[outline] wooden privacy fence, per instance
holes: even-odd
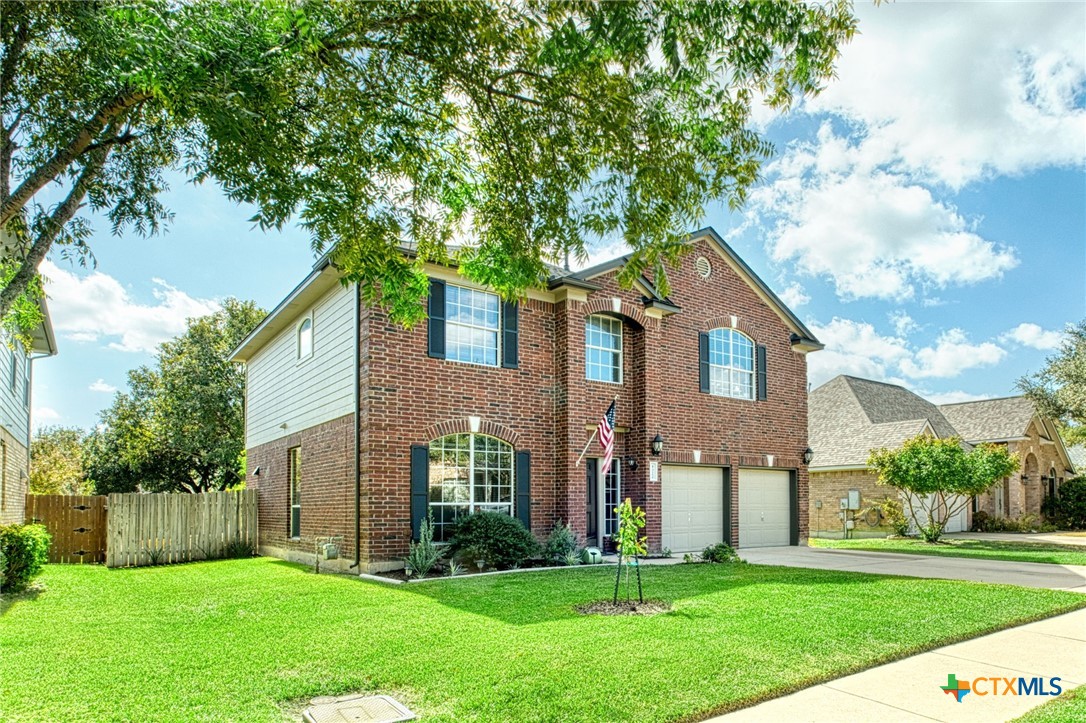
[[[50,563],[99,563],[105,561],[106,549],[107,525],[106,498],[102,496],[38,495],[26,495],[26,522],[44,524],[52,538],[48,554]]]
[[[254,489],[236,492],[212,492],[197,494],[111,494],[108,498],[108,528],[106,550],[106,564],[110,567],[136,566],[210,559],[225,556],[232,545],[248,545],[254,552],[258,544],[257,513],[257,493]]]

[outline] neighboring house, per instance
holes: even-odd
[[[885,535],[890,529],[880,526],[877,516],[864,514],[874,503],[899,496],[893,489],[877,483],[877,473],[866,464],[872,449],[900,447],[906,440],[924,433],[940,438],[956,436],[956,432],[939,408],[901,386],[842,375],[834,378],[811,392],[809,402],[809,437],[814,456],[810,465],[810,527],[812,537],[838,537],[844,534],[846,519],[855,519],[854,536]],[[842,512],[839,501],[848,497],[850,489],[860,493],[860,512]],[[968,508],[948,521],[947,532],[968,530]]]
[[[1038,416],[1032,404],[1024,396],[936,406],[901,386],[847,376],[838,376],[811,392],[809,413],[810,443],[815,455],[810,466],[810,518],[811,536],[832,537],[843,535],[845,519],[854,517],[852,513],[841,514],[839,499],[846,498],[851,489],[861,493],[861,512],[856,514],[854,536],[885,534],[889,529],[868,522],[877,522],[876,516],[863,514],[873,503],[896,496],[890,487],[877,485],[877,474],[866,464],[872,449],[900,447],[904,441],[925,432],[939,438],[960,437],[967,449],[981,442],[1005,444],[1011,452],[1021,455],[1021,473],[1003,480],[949,521],[947,531],[968,531],[972,513],[981,510],[996,516],[1016,518],[1026,514],[1039,515],[1042,496],[1053,493],[1074,468],[1051,421]]]
[[[1018,453],[1020,460],[1020,470],[976,499],[973,511],[982,511],[994,516],[1016,519],[1026,515],[1040,515],[1043,497],[1056,495],[1064,480],[1074,476],[1075,467],[1053,421],[1039,415],[1033,403],[1024,396],[1011,397],[945,405],[939,407],[964,440],[972,444],[987,442],[1006,446],[1011,453]]]
[[[19,344],[14,350],[6,344],[0,348],[0,524],[22,523],[24,519],[25,499],[28,492],[32,378],[34,360],[56,354],[56,343],[47,307],[43,299],[40,303],[45,320],[32,332],[32,349],[27,354]]]
[[[1081,476],[1086,467],[1086,444],[1077,444],[1066,447],[1069,458],[1072,463],[1072,468],[1075,473],[1067,476],[1069,478]]]
[[[605,545],[616,526],[614,507],[626,497],[646,510],[649,548],[694,551],[723,540],[741,546],[797,544],[807,536],[807,473],[802,461],[807,444],[806,353],[822,348],[812,334],[711,228],[692,234],[690,254],[669,275],[673,293],[665,299],[644,276],[628,291],[615,282],[626,257],[574,273],[554,268],[544,290],[531,290],[520,304],[508,303],[447,267],[429,265],[428,321],[409,330],[389,321],[384,310],[360,304],[356,287],[343,285],[336,270],[323,260],[233,353],[247,368],[246,429],[248,484],[259,490],[261,547],[265,553],[290,559],[310,560],[321,537],[341,537],[342,566],[372,571],[399,568],[423,517],[433,514],[437,540],[446,540],[457,516],[490,509],[518,517],[542,540],[558,520],[568,522],[583,543]],[[610,470],[599,470],[600,445],[593,441],[583,462],[577,459],[611,400],[617,400],[615,461]]]

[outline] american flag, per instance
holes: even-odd
[[[615,403],[613,400],[608,409],[600,421],[598,428],[598,435],[604,453],[601,471],[601,475],[606,475],[610,470],[613,458],[614,446],[615,408]]]

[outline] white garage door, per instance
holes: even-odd
[[[948,519],[943,533],[962,532],[968,531],[968,515],[969,503],[964,497],[956,496],[950,496],[947,501],[947,506],[951,509],[961,509],[956,514]],[[926,523],[926,511],[929,506],[937,506],[935,495],[928,495],[921,501],[914,502],[914,510],[917,518]],[[910,534],[919,534],[914,520],[910,522]],[[904,512],[909,515],[907,503]]]
[[[724,492],[723,485],[723,470],[719,468],[664,465],[662,469],[662,536],[661,545],[675,552],[700,551],[723,540]]]
[[[739,473],[739,544],[741,548],[790,545],[791,539],[790,475],[788,471],[756,469],[742,469]]]

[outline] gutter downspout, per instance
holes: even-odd
[[[349,569],[356,569],[360,567],[360,480],[361,476],[360,461],[361,433],[360,385],[361,381],[360,358],[360,314],[361,300],[359,284],[355,281],[354,286],[354,388],[353,392],[354,400],[354,502],[355,526],[355,551],[354,562]]]

